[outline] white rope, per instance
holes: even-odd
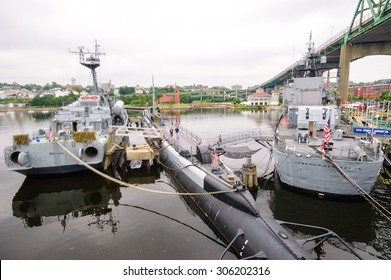
[[[367,202],[371,205],[381,214],[389,221],[391,222],[391,212],[390,212],[372,197],[355,182],[331,157],[326,154],[324,154],[324,156],[333,166],[356,190],[360,193]]]
[[[192,193],[183,193],[153,190],[141,187],[131,184],[127,183],[112,177],[96,169],[83,161],[73,154],[67,149],[59,142],[55,141],[61,148],[77,161],[88,169],[100,176],[120,185],[123,186],[130,188],[136,189],[142,191],[159,194],[168,195],[179,195],[183,196],[200,195],[211,195],[225,193],[234,192],[238,189],[235,188],[226,190],[212,192]]]

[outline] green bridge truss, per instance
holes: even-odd
[[[325,66],[325,70],[333,68],[338,68],[339,58],[341,46],[353,42],[358,38],[381,25],[391,19],[391,7],[390,0],[359,0],[352,20],[350,26],[334,38],[317,48],[317,53],[321,56],[330,56],[331,58]],[[267,88],[272,88],[283,83],[288,79],[292,77],[292,74],[299,65],[297,61],[289,67],[278,74],[276,76],[260,85],[260,87]],[[391,38],[387,38],[389,42]]]

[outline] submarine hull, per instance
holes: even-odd
[[[191,199],[202,214],[202,218],[206,221],[208,225],[225,243],[230,245],[229,249],[236,254],[238,258],[251,259],[268,259],[283,260],[306,259],[314,259],[266,210],[263,211],[257,207],[254,199],[249,191],[243,187],[234,192],[213,195],[206,193],[215,191],[228,190],[227,183],[218,177],[214,176],[194,165],[189,161],[181,156],[166,140],[161,141],[160,158],[162,162],[172,174],[174,178],[184,191],[196,194],[189,197]]]

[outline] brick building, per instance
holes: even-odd
[[[171,103],[171,102],[175,104],[179,104],[180,102],[180,94],[178,89],[176,89],[175,88],[174,93],[164,93],[162,97],[158,98],[156,101],[157,104],[162,104]]]
[[[356,97],[373,98],[379,98],[383,92],[391,92],[391,84],[375,84],[377,85],[368,84],[367,86],[349,87],[348,92],[348,94]]]

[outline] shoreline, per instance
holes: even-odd
[[[59,108],[0,108],[0,112],[6,112],[4,113],[11,112],[29,112],[31,111],[35,113],[38,112],[55,112],[59,110]]]
[[[208,103],[206,104],[202,104],[177,106],[170,107],[168,106],[161,106],[161,110],[189,110],[201,108],[217,108],[238,109],[243,109],[247,110],[256,109],[255,106],[251,106],[241,107],[231,106],[227,104],[217,104]],[[9,112],[32,112],[36,113],[43,112],[54,112],[58,111],[61,107],[52,107],[44,108],[46,107],[38,108],[22,108],[15,107],[11,108],[0,108],[0,112],[6,113]],[[135,110],[143,110],[151,107],[139,107],[125,106],[126,109],[130,110],[134,109]],[[280,109],[282,106],[265,106],[264,108],[265,110],[269,109],[271,110]]]

